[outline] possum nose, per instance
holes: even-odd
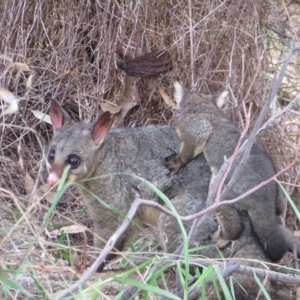
[[[50,172],[47,180],[48,184],[53,185],[59,181],[60,179],[60,178],[55,172],[51,172],[51,174]]]

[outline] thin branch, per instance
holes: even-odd
[[[212,184],[209,189],[209,192],[206,203],[207,207],[211,206],[215,201],[215,196],[217,192],[218,187],[225,173],[228,168],[231,157],[227,159],[226,159],[222,165],[215,178]]]
[[[295,269],[299,270],[298,256],[297,249],[297,245],[295,244],[293,244],[293,257],[294,265]]]
[[[286,5],[284,1],[282,1],[283,6],[285,10],[287,17],[288,15],[289,22],[293,30],[293,34],[298,43],[298,44],[300,47],[300,43],[298,37],[297,32],[293,23],[290,17],[290,15]]]
[[[240,148],[240,146],[249,128],[250,122],[250,118],[251,114],[252,102],[250,105],[248,113],[247,113],[244,101],[243,103],[243,107],[245,115],[246,121],[244,129],[242,132],[234,151],[231,157],[230,158],[229,163],[227,169],[224,174],[218,187],[216,195],[215,202],[219,202],[222,188],[234,162],[238,154],[238,152]]]
[[[242,104],[244,104],[249,95],[252,88],[256,79],[258,76],[259,71],[260,71],[263,58],[264,54],[263,52],[258,62],[257,69],[256,67],[256,72],[252,80],[245,96],[242,102],[244,103]]]
[[[242,264],[236,269],[235,273],[241,274],[252,275],[252,277],[254,272],[255,272],[258,277],[263,278],[267,276],[268,276],[270,280],[275,281],[282,283],[289,284],[295,284],[300,285],[300,272],[299,275],[293,274],[289,274],[281,273],[274,271],[266,269],[253,267],[246,266]],[[197,261],[193,261],[199,265],[208,266],[214,264],[221,264],[222,266],[222,263],[214,260],[206,260],[201,262]],[[259,262],[261,261],[255,260],[244,260],[247,261]],[[293,269],[290,270],[294,271]],[[233,260],[236,261],[236,259]]]
[[[275,33],[280,37],[285,38],[290,40],[293,38],[289,36],[275,28],[274,26],[270,24],[269,24],[264,25],[269,29],[273,31]]]
[[[272,125],[272,124],[275,120],[276,119],[280,117],[291,110],[293,107],[293,106],[297,104],[300,98],[300,94],[298,94],[285,108],[275,114],[274,113],[263,126],[258,130],[257,135],[259,135],[259,134],[270,126]]]
[[[229,0],[224,0],[223,2],[218,5],[218,6],[213,9],[203,18],[198,22],[191,28],[177,39],[172,45],[170,48],[172,48],[177,45],[177,43],[184,39],[188,33],[189,34],[192,30],[193,31],[203,22],[207,19],[213,14],[227,2]]]
[[[195,77],[194,74],[195,73],[194,66],[194,50],[193,35],[194,31],[192,29],[193,25],[192,27],[192,5],[191,0],[188,0],[189,12],[189,23],[190,29],[189,33],[190,37],[190,45],[191,67],[191,77],[192,85],[190,86],[194,87],[194,82],[195,84],[194,77]]]

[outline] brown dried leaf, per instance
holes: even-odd
[[[34,115],[34,116],[40,120],[45,122],[51,125],[52,125],[51,120],[49,115],[37,110],[31,110],[31,111]]]
[[[13,68],[17,69],[21,71],[27,72],[31,72],[31,70],[27,64],[18,62],[14,62],[9,64],[9,68]]]
[[[173,101],[171,97],[167,94],[163,88],[163,87],[158,84],[157,85],[157,86],[159,90],[159,92],[161,96],[167,105],[173,107],[171,108],[176,109],[177,107],[176,103]]]
[[[24,178],[25,184],[25,188],[26,192],[28,195],[31,194],[32,191],[34,187],[34,181],[31,176],[30,176],[28,172],[27,171]]]
[[[100,103],[100,106],[103,111],[104,112],[108,111],[112,114],[116,114],[120,111],[122,107],[121,105],[117,106],[114,106],[110,104],[106,103]]]
[[[132,76],[126,75],[125,80],[125,89],[123,97],[123,101],[121,105],[121,110],[122,118],[126,115],[129,110],[138,104],[138,99],[139,97],[137,87],[137,78]]]

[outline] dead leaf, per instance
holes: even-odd
[[[176,103],[173,101],[171,97],[167,94],[163,88],[163,87],[158,84],[157,85],[157,86],[159,90],[159,92],[161,96],[167,105],[173,107],[171,108],[176,109],[177,107]]]
[[[25,188],[26,192],[28,195],[31,194],[32,190],[33,192],[34,185],[34,181],[31,176],[30,176],[28,172],[27,171],[24,178],[25,184]]]
[[[31,110],[31,111],[35,116],[37,118],[40,120],[45,122],[51,125],[52,125],[51,120],[49,115],[37,110]]]
[[[122,117],[124,117],[130,109],[137,105],[138,103],[139,96],[137,88],[137,77],[126,75],[125,80],[125,89],[123,97],[123,101],[121,105],[121,111]]]
[[[103,111],[104,112],[108,111],[112,114],[116,114],[120,111],[122,107],[121,105],[119,106],[114,106],[110,104],[106,103],[100,103],[101,108]]]
[[[14,62],[9,64],[9,68],[14,68],[20,70],[20,71],[31,72],[31,70],[27,64],[18,62]]]
[[[9,104],[10,105],[4,105],[4,109],[5,108],[7,109],[3,111],[3,108],[2,110],[4,115],[11,114],[15,113],[18,109],[18,101],[12,93],[5,89],[1,89],[0,87],[0,96],[3,101]]]
[[[7,90],[5,89],[1,89],[0,87],[0,95],[3,100],[8,103],[12,103],[13,102],[15,98],[13,94]]]
[[[87,229],[87,227],[79,225],[72,225],[70,226],[66,226],[56,230],[49,232],[49,234],[51,237],[55,237],[59,236],[62,232],[70,234],[82,233],[86,231]]]
[[[18,146],[17,150],[18,148],[19,163],[22,170],[24,170],[24,164],[23,157],[21,151],[22,153],[21,149],[22,150],[21,144],[21,140],[19,140]]]
[[[35,75],[36,74],[31,74],[28,78],[27,80],[26,89],[28,89],[32,87],[33,83],[33,79]]]

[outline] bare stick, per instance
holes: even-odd
[[[283,115],[291,110],[293,106],[297,104],[300,98],[300,94],[298,94],[285,108],[275,114],[273,114],[267,122],[258,130],[257,135],[259,135],[259,134],[270,126],[271,126],[275,119],[276,119]]]
[[[192,5],[191,0],[188,1],[189,9],[189,23],[190,29],[189,33],[190,37],[190,46],[191,64],[191,73],[192,87],[194,87],[194,82],[195,84],[194,77],[194,72],[195,74],[194,65],[194,51],[193,53],[194,48],[193,37],[194,31],[192,29],[193,26],[192,21]]]
[[[234,273],[250,275],[253,275],[254,271],[258,277],[263,278],[267,276],[268,276],[270,280],[279,282],[287,284],[295,284],[300,285],[300,272],[299,275],[291,274],[286,274],[273,271],[267,269],[251,267],[241,264]],[[208,266],[214,264],[220,264],[222,263],[215,260],[206,260],[201,262],[197,261],[193,261],[199,265]],[[254,260],[255,262],[259,262],[260,261]],[[247,261],[253,261],[251,260],[244,260]]]
[[[295,269],[299,270],[298,256],[297,251],[297,245],[295,244],[293,244],[293,257],[294,265]]]
[[[246,119],[246,121],[244,129],[242,132],[234,151],[232,156],[230,157],[229,162],[227,169],[224,174],[219,185],[217,190],[215,202],[219,202],[222,188],[234,162],[238,154],[238,150],[240,149],[240,146],[249,128],[250,122],[250,118],[251,114],[252,102],[250,105],[248,113],[247,113],[244,101],[243,103],[243,107]]]
[[[242,104],[244,104],[246,100],[249,95],[251,90],[258,75],[259,71],[261,67],[262,62],[264,54],[265,53],[263,53],[260,58],[258,62],[257,69],[256,67],[256,72],[252,80],[245,96],[242,102],[244,103]]]

